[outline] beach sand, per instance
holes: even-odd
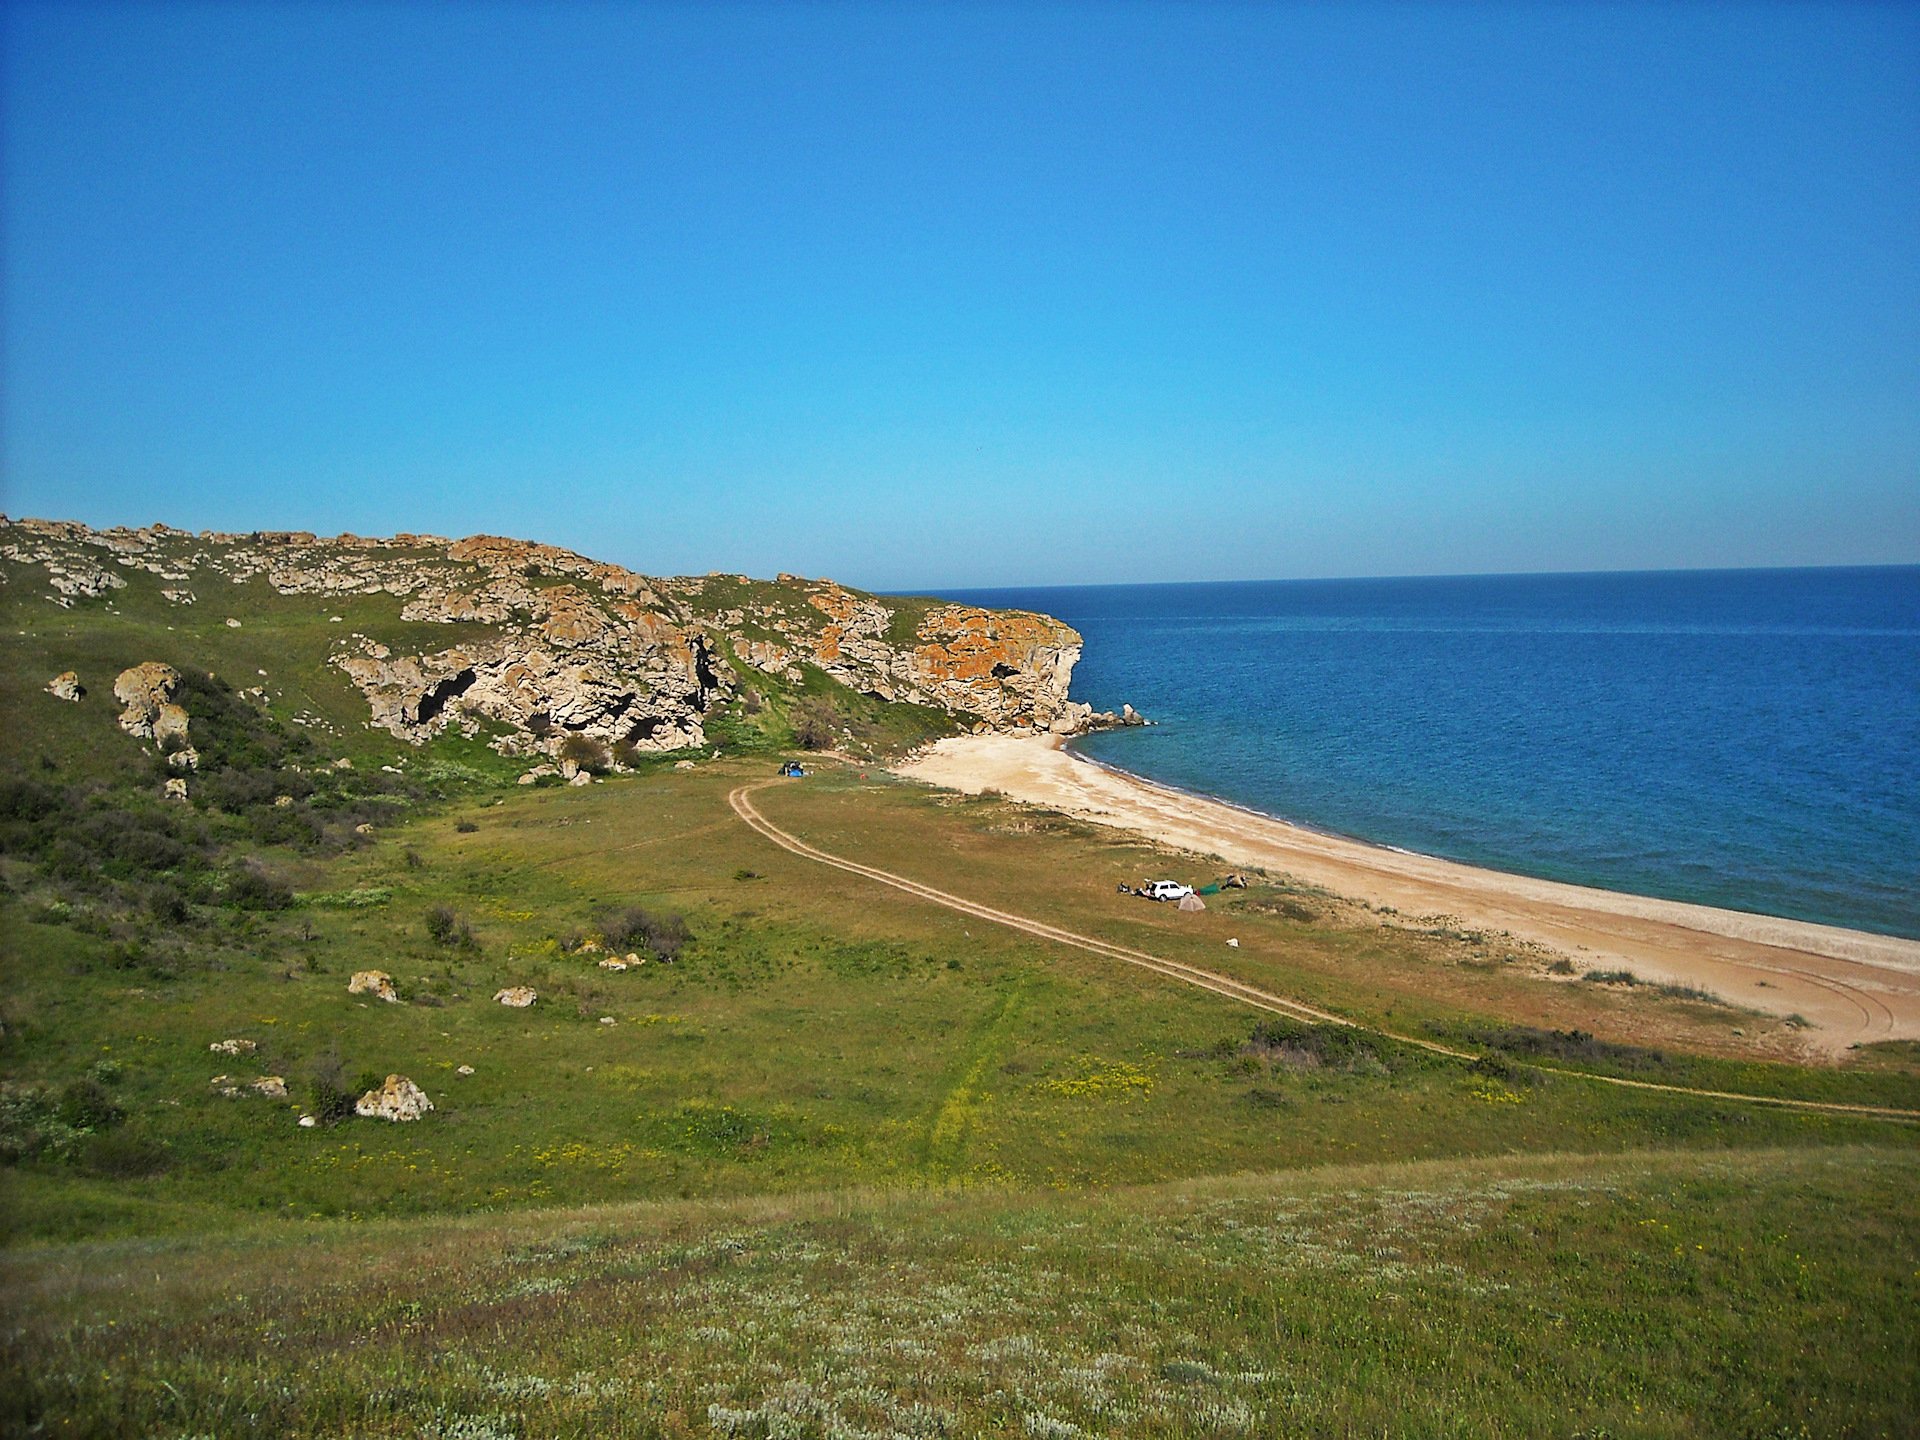
[[[1500,931],[1561,953],[1584,970],[1628,969],[1643,980],[1698,987],[1745,1008],[1811,1022],[1803,1037],[1810,1048],[1836,1054],[1863,1042],[1920,1038],[1920,943],[1845,929],[1523,877],[1328,835],[1080,760],[1053,737],[987,735],[942,740],[896,769],[902,776],[969,793],[988,791],[1143,835],[1159,843],[1290,877],[1341,896],[1417,917],[1442,916],[1465,928]]]

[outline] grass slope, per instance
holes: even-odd
[[[1069,1196],[970,1191],[911,1196],[823,1195],[534,1213],[507,1220],[274,1228],[175,1243],[18,1252],[1,1260],[10,1290],[32,1302],[7,1338],[0,1421],[97,1435],[770,1436],[1718,1436],[1907,1435],[1920,1404],[1915,1156],[1870,1148],[1712,1153],[1651,1152],[1336,1168],[1299,1176],[1253,1176]]]

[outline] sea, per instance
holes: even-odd
[[[1086,639],[1071,694],[1103,710],[1131,703],[1154,724],[1074,741],[1080,754],[1122,770],[1332,833],[1510,872],[1920,939],[1920,566],[1043,587],[945,592],[954,600],[1045,612],[1072,624]]]

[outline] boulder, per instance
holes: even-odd
[[[355,1114],[367,1118],[379,1118],[394,1122],[412,1122],[434,1109],[432,1102],[423,1091],[408,1078],[397,1074],[389,1074],[381,1088],[365,1092],[355,1104]]]
[[[472,1076],[475,1072],[474,1067],[468,1064],[462,1064],[455,1069],[457,1074],[463,1076]]]
[[[287,1098],[288,1090],[284,1077],[268,1075],[257,1078],[249,1087],[253,1092],[268,1098]]]
[[[66,671],[50,680],[45,688],[49,694],[60,700],[77,703],[85,697],[86,692],[74,671]]]
[[[399,998],[390,975],[377,969],[354,972],[348,987],[350,994],[371,994],[384,1001],[397,1004]]]
[[[532,1006],[537,999],[537,992],[530,987],[522,986],[505,987],[498,991],[493,998],[500,1004],[513,1008],[526,1008]]]
[[[187,780],[178,777],[165,780],[163,791],[163,797],[168,800],[187,802],[189,798]]]
[[[245,1039],[233,1038],[210,1043],[210,1052],[231,1056],[256,1053],[257,1047],[256,1042]]]
[[[115,679],[114,695],[124,708],[118,722],[123,731],[138,738],[153,738],[155,722],[164,706],[169,704],[179,684],[180,674],[171,666],[158,662],[145,662],[122,671]]]
[[[167,763],[170,769],[192,771],[197,769],[200,757],[198,751],[190,745],[170,751],[167,755]]]
[[[167,703],[160,705],[151,723],[152,737],[165,749],[184,747],[188,736],[189,718],[184,708],[176,704]]]

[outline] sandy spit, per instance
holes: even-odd
[[[1870,933],[1523,877],[1331,836],[1111,770],[1074,756],[1055,737],[986,735],[942,740],[898,767],[899,775],[970,794],[990,790],[1240,866],[1257,866],[1374,906],[1390,906],[1410,916],[1444,916],[1467,928],[1501,931],[1566,954],[1582,969],[1627,968],[1645,980],[1697,986],[1737,1004],[1784,1017],[1796,1014],[1811,1022],[1808,1043],[1831,1053],[1872,1041],[1920,1038],[1920,943]]]

